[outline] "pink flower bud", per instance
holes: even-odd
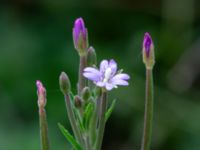
[[[74,45],[77,50],[79,53],[80,54],[85,54],[86,51],[88,47],[88,37],[87,28],[85,26],[84,22],[82,18],[77,18],[79,19],[76,19],[74,23],[73,34]]]
[[[144,36],[143,45],[143,61],[145,64],[147,69],[152,69],[155,63],[154,52],[154,45],[151,37],[149,33],[147,31]]]
[[[42,81],[37,80],[36,83],[37,88],[38,102],[38,106],[41,107],[45,107],[46,103],[46,90],[42,83],[40,82]]]

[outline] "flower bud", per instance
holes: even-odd
[[[59,78],[59,80],[60,88],[64,95],[69,93],[71,89],[71,86],[70,81],[66,73],[64,72],[62,72]]]
[[[84,101],[87,101],[88,100],[90,96],[90,92],[89,87],[84,87],[82,91],[81,95]]]
[[[96,66],[97,62],[96,54],[95,49],[91,46],[90,46],[87,53],[87,62],[88,66]]]
[[[81,108],[83,104],[83,101],[80,96],[76,95],[74,98],[74,104],[76,108]]]
[[[36,83],[37,88],[38,102],[38,106],[41,107],[45,107],[46,103],[46,90],[42,83],[40,82],[42,81],[37,80]]]
[[[152,69],[155,63],[154,52],[154,45],[151,37],[149,33],[146,32],[144,36],[143,45],[143,61],[146,66],[147,69]]]
[[[85,26],[84,22],[82,18],[77,18],[79,19],[76,19],[74,23],[73,34],[73,39],[75,48],[79,53],[79,55],[85,55],[86,53],[86,51],[88,47],[88,37],[87,28],[85,28]]]

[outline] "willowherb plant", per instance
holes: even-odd
[[[107,96],[108,92],[119,86],[129,86],[128,80],[130,79],[130,76],[122,71],[122,69],[118,71],[118,66],[116,62],[112,59],[108,60],[103,60],[100,62],[99,69],[97,66],[97,61],[95,49],[89,45],[88,38],[88,32],[85,26],[84,22],[82,18],[79,18],[75,20],[73,31],[73,36],[74,46],[78,53],[80,60],[78,81],[77,88],[77,94],[73,94],[71,90],[71,85],[70,80],[68,76],[65,72],[61,72],[59,79],[60,88],[62,93],[63,93],[66,105],[68,118],[70,122],[73,133],[73,135],[59,123],[58,125],[61,131],[68,141],[72,145],[73,149],[78,150],[101,150],[104,132],[106,123],[112,112],[115,105],[115,100],[112,101],[110,106],[108,106],[108,100]],[[143,60],[145,64],[146,68],[146,74],[147,78],[146,83],[146,96],[144,128],[142,147],[142,150],[148,150],[150,146],[153,111],[153,86],[152,71],[154,64],[154,48],[152,40],[149,34],[145,33],[143,44]],[[50,150],[49,145],[47,123],[45,110],[46,100],[46,91],[44,87],[40,81],[35,82],[37,86],[40,126],[41,148],[43,150]]]

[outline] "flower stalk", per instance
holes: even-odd
[[[40,132],[41,146],[41,150],[48,150],[50,149],[49,145],[48,132],[48,126],[46,118],[46,115],[45,108],[40,107],[39,110],[39,114],[40,128]]]
[[[41,146],[41,150],[50,150],[48,134],[48,123],[47,123],[45,107],[46,103],[46,90],[40,81],[37,81],[36,84],[37,88],[38,102],[39,114],[39,118],[40,134]]]
[[[86,55],[83,55],[81,56],[80,57],[79,71],[78,86],[78,94],[80,97],[81,93],[81,92],[86,85],[86,80],[83,75],[83,71],[87,64],[87,59]]]
[[[149,150],[150,148],[152,132],[153,116],[153,77],[152,70],[150,69],[146,69],[146,84],[145,107],[144,122],[143,137],[142,142],[142,146],[141,150]]]
[[[96,145],[94,145],[97,138],[96,136],[97,136],[98,123],[99,119],[98,120],[99,116],[100,107],[101,97],[101,89],[97,89],[99,90],[99,94],[96,99],[95,108],[94,114],[93,114],[91,122],[91,127],[90,134],[91,140],[90,138],[91,144],[95,146]]]
[[[84,143],[82,137],[81,133],[77,125],[75,117],[73,110],[73,106],[71,102],[71,100],[69,94],[71,90],[71,86],[70,81],[66,73],[62,72],[59,78],[60,88],[63,93],[65,100],[67,111],[68,116],[70,123],[72,127],[73,132],[75,136],[79,143],[79,144],[83,144]]]
[[[68,116],[70,123],[72,127],[73,132],[75,136],[78,141],[78,143],[83,145],[84,142],[80,131],[77,124],[74,113],[73,112],[72,106],[69,94],[65,94],[65,100],[67,111]]]
[[[106,112],[107,108],[107,94],[106,90],[102,89],[102,93],[100,101],[100,105],[99,106],[100,108],[98,113],[99,119],[98,133],[97,134],[96,146],[95,150],[101,150],[103,139],[105,127],[106,122],[105,117]]]

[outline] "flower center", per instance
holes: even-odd
[[[112,72],[111,68],[106,68],[104,76],[103,82],[109,82],[107,81],[111,78]]]

